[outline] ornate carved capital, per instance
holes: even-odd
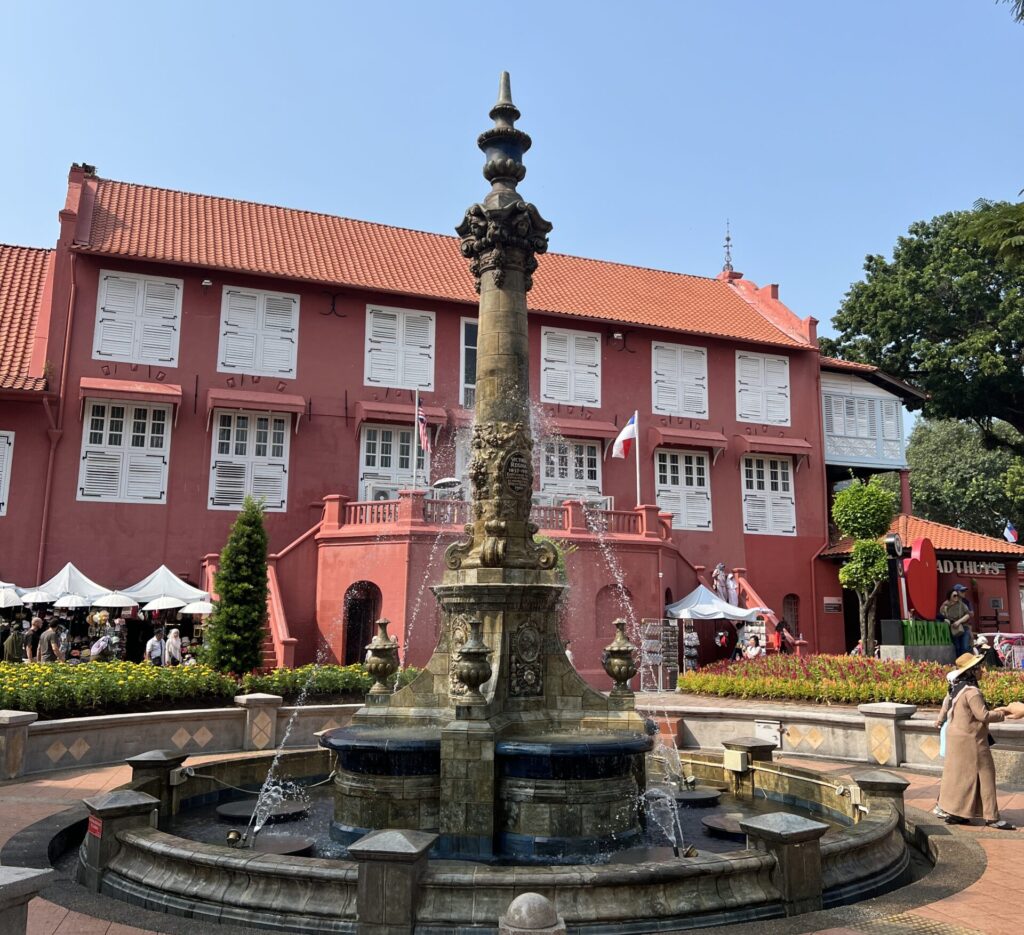
[[[520,199],[503,205],[473,204],[456,230],[460,237],[462,254],[470,260],[470,268],[478,293],[482,275],[489,270],[493,273],[495,285],[501,288],[507,270],[515,269],[524,273],[524,284],[527,291],[532,287],[532,274],[537,268],[536,254],[546,253],[548,244],[547,235],[553,226],[542,217],[534,206]]]

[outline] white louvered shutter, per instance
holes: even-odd
[[[398,313],[379,309],[369,309],[367,325],[365,375],[365,383],[369,385],[396,386],[399,378],[399,331],[400,325]]]
[[[107,273],[101,275],[100,299],[97,314],[93,353],[94,358],[131,361],[135,352],[139,305],[142,282],[136,278],[119,276]]]
[[[15,432],[0,432],[0,516],[6,515],[9,495],[10,479],[13,462],[13,451]]]
[[[222,329],[219,367],[224,370],[250,373],[256,369],[257,355],[257,343],[256,336],[259,323],[259,299],[256,294],[234,290],[226,290],[222,314]]]
[[[174,366],[177,360],[179,340],[179,295],[181,287],[174,282],[147,280],[143,283],[141,315],[139,326],[139,359],[146,362],[156,362]]]
[[[572,338],[572,374],[573,388],[571,401],[577,405],[600,406],[600,339],[598,335],[575,334]]]
[[[167,460],[164,454],[132,452],[127,452],[124,456],[123,466],[125,487],[124,493],[125,499],[162,501],[166,495],[165,484]]]
[[[708,414],[707,361],[706,350],[702,348],[685,347],[681,348],[681,401],[683,414],[706,418]]]
[[[676,415],[680,413],[682,407],[681,396],[682,367],[680,357],[680,348],[676,346],[654,343],[652,347],[652,405],[655,412]]]
[[[266,374],[295,377],[296,373],[299,302],[297,297],[287,295],[265,294],[261,298],[263,306],[262,325],[259,335],[257,369]]]
[[[683,495],[683,506],[686,528],[699,530],[711,528],[711,500],[709,491],[705,488],[698,488],[684,488]]]
[[[685,522],[685,508],[681,489],[676,487],[658,487],[656,493],[656,502],[661,512],[669,512],[673,514],[672,523],[673,528],[684,528]]]
[[[570,375],[570,354],[569,335],[565,332],[545,329],[542,333],[541,399],[546,402],[567,403],[571,402]]]
[[[120,500],[123,456],[121,452],[89,450],[83,453],[79,481],[80,499],[103,499],[116,501]]]
[[[743,509],[744,531],[750,533],[766,533],[770,531],[769,501],[767,493],[750,491],[745,491],[743,497]]]
[[[738,352],[736,359],[737,403],[737,419],[741,421],[764,421],[764,389],[763,362],[761,356]]]
[[[286,500],[287,474],[286,466],[279,463],[254,463],[252,467],[251,484],[252,495],[257,498],[263,498],[268,509],[280,510],[284,508]]]
[[[769,501],[769,508],[770,516],[769,527],[771,532],[777,535],[794,535],[796,531],[796,522],[795,499],[792,492],[773,494]]]
[[[764,421],[769,424],[782,425],[790,425],[790,394],[789,361],[787,357],[764,357]]]
[[[895,400],[881,400],[881,414],[883,433],[884,440],[900,440],[900,404]]]
[[[400,380],[403,387],[428,391],[433,389],[434,355],[434,319],[432,315],[411,312],[404,315],[403,339],[401,350],[401,369]]]
[[[236,462],[224,460],[215,460],[211,469],[212,473],[210,499],[211,505],[217,506],[241,508],[247,488],[247,464],[242,462]]]

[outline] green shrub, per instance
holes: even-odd
[[[822,655],[802,657],[779,654],[735,663],[722,662],[682,675],[677,683],[682,692],[751,699],[807,701],[817,703],[855,704],[886,701],[922,705],[940,705],[947,691],[946,667],[934,662],[887,661],[864,657]],[[993,707],[1024,698],[1024,670],[985,670],[980,685],[987,702]]]

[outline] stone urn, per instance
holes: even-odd
[[[602,659],[603,668],[615,684],[609,695],[613,698],[631,698],[635,694],[628,686],[628,681],[635,676],[638,670],[634,658],[635,648],[627,639],[624,632],[626,621],[620,618],[614,621],[616,636],[612,643],[605,647]]]
[[[365,667],[369,674],[375,679],[375,683],[368,694],[375,696],[390,694],[392,690],[389,681],[398,668],[398,643],[388,636],[387,631],[390,621],[383,618],[376,621],[377,633],[366,647],[368,654]]]
[[[458,659],[455,666],[455,676],[467,688],[467,694],[459,703],[470,704],[482,704],[486,701],[478,689],[491,678],[492,668],[488,659],[492,652],[482,640],[482,621],[478,620],[469,620],[470,634],[466,641],[458,652]]]

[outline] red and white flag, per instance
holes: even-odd
[[[638,411],[635,411],[618,435],[613,445],[612,452],[612,458],[627,458],[638,436]]]
[[[428,454],[432,451],[428,425],[426,416],[421,404],[417,407],[417,423],[421,449]]]

